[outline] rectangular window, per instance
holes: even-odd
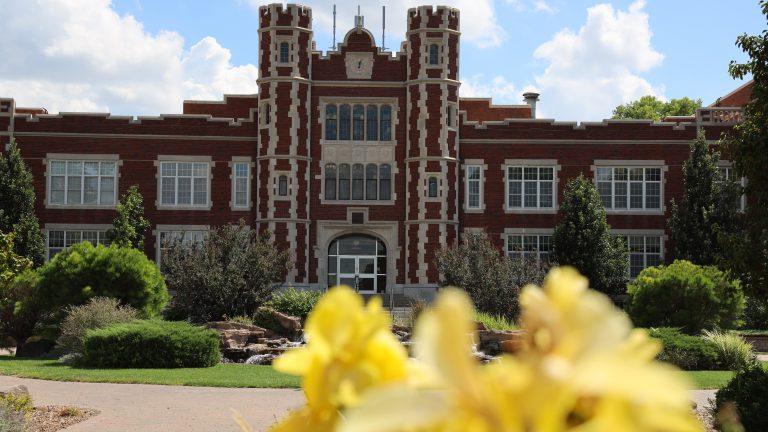
[[[50,160],[49,165],[49,204],[56,205],[66,205],[113,206],[116,201],[116,161],[66,160]]]
[[[631,278],[636,278],[645,267],[657,266],[662,263],[662,237],[657,235],[622,235],[625,245],[628,249],[628,271]]]
[[[58,253],[66,248],[83,241],[88,241],[94,245],[100,244],[109,245],[109,241],[107,237],[107,230],[73,230],[61,229],[59,230],[47,230],[47,257],[49,260]]]
[[[161,162],[160,172],[161,170],[161,205],[174,206],[206,207],[208,204],[208,189],[210,166],[209,162]]]
[[[506,253],[509,258],[514,259],[527,259],[544,263],[548,262],[551,250],[551,235],[530,234],[515,234],[506,236]]]
[[[554,209],[554,167],[507,166],[507,208],[512,209]]]
[[[249,204],[250,162],[234,162],[232,166],[233,172],[232,176],[233,180],[233,206],[240,208],[247,208]]]
[[[481,193],[482,171],[482,167],[478,165],[468,165],[465,170],[466,178],[466,205],[468,209],[480,209],[482,206]]]
[[[162,231],[158,231],[157,254],[157,262],[159,263],[162,271],[163,265],[162,265],[165,254],[172,242],[179,241],[185,246],[197,245],[202,244],[208,231],[206,230],[166,230]]]
[[[743,177],[737,178],[734,171],[733,167],[729,166],[719,166],[718,170],[723,181],[730,182],[734,183],[742,187],[746,186],[745,185],[745,178]],[[742,195],[740,199],[739,208],[742,211],[744,211],[746,207],[746,195]]]
[[[658,167],[597,167],[596,172],[597,190],[606,209],[623,210],[661,210],[661,202],[662,169]]]

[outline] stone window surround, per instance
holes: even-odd
[[[504,185],[504,212],[510,214],[556,214],[559,209],[558,193],[559,189],[559,172],[562,168],[557,159],[506,159],[501,166]],[[530,167],[553,167],[553,208],[513,208],[508,206],[509,185],[507,168],[517,166]]]
[[[446,181],[442,172],[424,172],[421,184],[421,190],[423,194],[421,198],[425,202],[443,202],[444,191],[447,187]],[[429,197],[429,179],[434,176],[437,180],[437,197]]]
[[[288,67],[295,66],[298,62],[298,54],[297,56],[295,46],[297,43],[294,36],[290,35],[275,35],[273,42],[273,51],[275,54],[273,60],[278,67]],[[282,42],[287,42],[289,45],[289,62],[280,62],[280,47]]]
[[[653,215],[664,215],[666,210],[665,195],[666,177],[665,173],[669,170],[669,166],[665,164],[665,160],[604,160],[596,159],[590,169],[593,174],[593,183],[597,188],[597,168],[608,167],[645,168],[661,168],[660,195],[660,209],[605,209],[607,215],[616,214],[630,214]]]
[[[553,236],[554,232],[554,228],[535,228],[521,227],[519,228],[505,228],[501,235],[500,234],[503,244],[503,250],[504,256],[508,256],[508,242],[510,236],[522,236],[526,235],[547,236]],[[552,240],[550,240],[550,253],[551,255],[552,244]],[[538,251],[537,256],[538,258]]]
[[[118,154],[93,154],[47,153],[43,163],[45,167],[45,174],[46,194],[44,201],[46,209],[79,209],[83,210],[100,209],[115,209],[118,201],[119,193],[119,181],[121,176],[120,167],[122,164]],[[114,204],[98,205],[100,204],[51,204],[50,201],[50,162],[54,160],[71,161],[87,161],[92,162],[96,161],[105,162],[115,162],[115,195]]]
[[[161,247],[160,236],[162,232],[167,232],[206,231],[204,232],[210,231],[211,227],[208,225],[166,225],[158,224],[152,232],[154,238],[155,260],[158,266],[161,264]]]
[[[320,191],[318,197],[322,205],[352,205],[379,206],[394,205],[397,198],[396,189],[396,175],[399,171],[394,161],[388,162],[338,162],[336,161],[330,162],[320,160],[320,171],[319,175],[315,176],[315,179],[320,181]],[[327,163],[332,163],[336,165],[338,170],[339,164],[347,163],[351,166],[357,163],[363,164],[365,167],[370,163],[374,163],[379,167],[383,164],[389,164],[391,168],[390,189],[390,200],[351,200],[327,200],[325,197],[325,168]],[[337,182],[338,180],[338,172],[337,170]],[[365,193],[365,188],[363,192]]]
[[[633,236],[656,237],[660,238],[660,261],[663,265],[665,257],[665,243],[668,239],[668,235],[666,234],[664,229],[611,229],[609,234],[616,236]],[[628,252],[627,261],[627,269],[628,275],[630,270],[630,255]]]
[[[319,113],[318,120],[320,131],[320,145],[347,143],[357,146],[365,146],[387,144],[396,145],[396,133],[398,122],[398,116],[399,110],[397,97],[346,97],[320,96],[318,104]],[[325,140],[326,109],[324,108],[329,104],[336,104],[337,106],[348,103],[351,107],[357,104],[362,105],[366,107],[370,104],[381,106],[382,105],[388,104],[392,107],[391,130],[391,140],[387,141],[370,141],[364,140],[360,141],[352,140]],[[367,139],[367,118],[364,122],[364,130],[363,137]],[[337,111],[337,127],[340,120],[338,110]],[[379,129],[380,127],[381,117],[379,112]],[[350,130],[350,137],[353,133],[352,128]],[[353,127],[351,122],[350,128]]]
[[[464,198],[462,204],[462,208],[465,213],[482,213],[486,210],[484,195],[485,188],[484,186],[486,177],[485,172],[488,168],[488,165],[484,163],[484,159],[465,159],[461,165],[461,167],[464,179],[463,183],[463,192]],[[467,179],[466,171],[469,166],[480,166],[480,186],[479,207],[475,208],[470,208],[468,205],[468,177]]]
[[[293,201],[294,183],[294,178],[291,174],[291,171],[279,170],[275,170],[270,173],[270,196],[275,201]],[[279,195],[279,180],[280,176],[286,176],[287,180],[287,194],[283,196]]]
[[[726,168],[733,170],[734,165],[731,161],[725,160],[719,160],[717,163],[717,169]],[[746,194],[742,194],[740,200],[740,206],[739,211],[744,212],[746,208]],[[739,183],[742,187],[746,187],[747,178],[742,176]]]
[[[212,192],[211,187],[213,176],[213,169],[215,166],[211,156],[174,155],[158,155],[157,159],[154,163],[156,167],[157,198],[155,204],[157,210],[185,210],[210,211],[212,207]],[[186,204],[178,205],[161,204],[162,182],[162,177],[161,170],[163,162],[203,162],[208,164],[207,199],[207,203],[203,205]]]
[[[274,116],[273,109],[272,98],[267,98],[263,99],[260,99],[259,104],[259,110],[258,108],[259,118],[258,125],[259,129],[262,129],[270,127],[272,120]],[[265,115],[269,110],[269,116]]]
[[[233,211],[248,211],[252,209],[253,203],[251,197],[252,189],[252,185],[254,177],[253,173],[255,166],[250,156],[233,156],[229,163],[231,183],[231,190],[230,209]],[[247,204],[244,206],[239,206],[235,205],[235,163],[248,163],[248,177],[246,194]]]
[[[425,55],[423,59],[423,63],[427,69],[442,69],[447,63],[446,59],[447,57],[447,53],[445,47],[446,46],[443,37],[427,37],[423,39],[425,46]],[[437,64],[432,64],[429,62],[430,54],[430,49],[431,45],[438,45],[438,60]]]
[[[459,123],[458,118],[459,108],[457,102],[447,102],[447,107],[449,107],[451,111],[451,122],[447,125],[447,129],[453,131],[458,130],[458,125]]]
[[[45,257],[46,261],[49,260],[49,231],[106,231],[114,227],[110,224],[77,224],[55,223],[46,223],[43,228],[45,239],[45,251],[46,249]]]

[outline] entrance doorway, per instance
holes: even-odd
[[[387,267],[386,248],[383,242],[375,237],[361,234],[350,234],[338,238],[331,242],[328,251],[328,286],[343,285],[350,286],[358,292],[367,294],[382,293],[386,291],[386,271]]]

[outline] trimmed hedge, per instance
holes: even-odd
[[[89,331],[84,341],[84,364],[94,367],[111,368],[161,368],[208,367],[216,365],[220,359],[218,334],[214,331],[195,326],[185,322],[174,322],[154,320],[138,320],[130,323],[113,325],[108,327]]]
[[[654,328],[649,330],[649,335],[661,341],[663,345],[663,350],[657,355],[658,360],[672,364],[684,370],[722,370],[726,369],[722,363],[715,344],[701,337],[686,335],[676,328]]]

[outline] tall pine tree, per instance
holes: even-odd
[[[728,141],[728,152],[734,163],[737,172],[746,177],[746,192],[749,200],[746,212],[744,235],[732,239],[732,253],[729,259],[730,267],[740,278],[747,293],[758,299],[768,302],[768,30],[764,30],[760,35],[743,35],[738,37],[736,43],[750,58],[744,63],[731,62],[729,69],[731,76],[739,80],[751,75],[754,81],[751,101],[744,107],[742,123],[736,126]],[[768,19],[768,0],[760,1],[763,15]]]
[[[717,167],[720,156],[718,151],[710,149],[703,130],[700,130],[697,137],[690,145],[690,155],[683,165],[683,175],[684,191],[680,203],[672,202],[671,217],[669,221],[670,238],[675,248],[675,256],[701,265],[722,264],[724,256],[722,240],[724,235],[732,235],[740,230],[741,218],[738,212],[741,194],[740,186],[723,178]]]
[[[562,218],[555,228],[553,238],[553,259],[559,265],[570,265],[577,269],[589,279],[591,288],[610,294],[624,294],[628,276],[628,265],[627,250],[622,239],[610,235],[610,226],[607,222],[606,213],[599,195],[593,183],[581,175],[569,181],[565,189],[561,209]]]
[[[7,152],[0,152],[0,232],[14,232],[14,252],[31,260],[36,266],[43,263],[45,255],[44,241],[34,209],[35,194],[32,182],[32,176],[24,162],[15,141],[11,140]]]
[[[144,251],[145,234],[150,226],[149,222],[144,216],[143,198],[137,186],[133,184],[121,198],[116,208],[117,215],[113,222],[113,229],[110,230],[110,238],[113,244],[123,247],[129,247]]]

